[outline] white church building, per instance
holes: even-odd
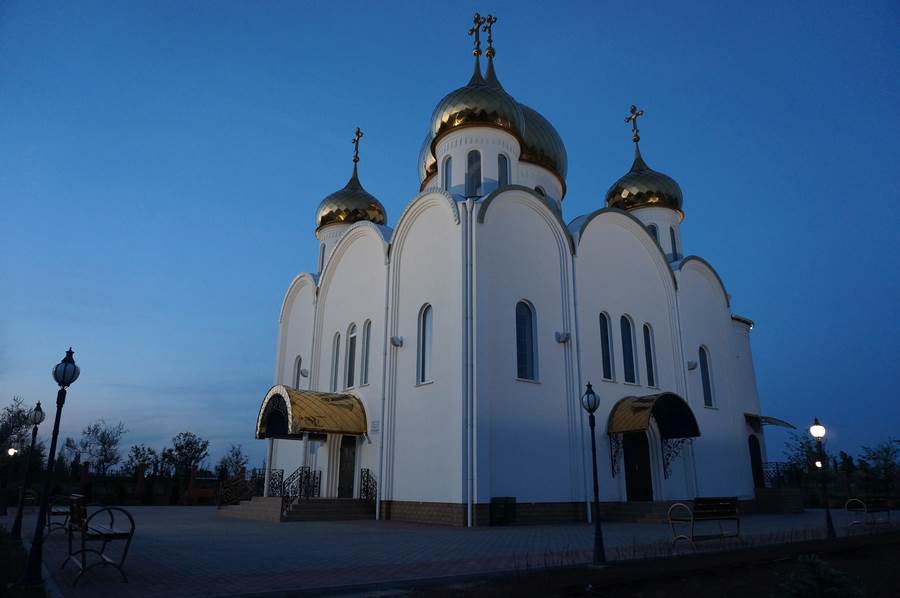
[[[674,179],[650,168],[640,153],[637,123],[643,112],[631,107],[634,163],[598,200],[598,210],[566,220],[563,216],[567,168],[566,147],[551,122],[504,90],[495,71],[490,18],[475,21],[474,71],[468,83],[444,96],[434,108],[418,159],[421,186],[400,214],[390,220],[381,202],[363,187],[358,171],[359,130],[351,178],[344,187],[323,199],[316,212],[317,270],[298,274],[288,287],[281,310],[274,382],[259,410],[255,437],[268,440],[267,471],[314,472],[317,497],[374,499],[377,518],[474,526],[489,524],[492,498],[514,497],[518,522],[586,520],[592,495],[591,433],[580,400],[589,381],[598,395],[597,456],[601,502],[667,501],[705,496],[734,496],[750,500],[762,482],[765,445],[761,424],[778,422],[761,416],[750,343],[751,320],[733,313],[724,282],[707,260],[692,254],[679,228],[685,214],[681,189]],[[479,31],[487,31],[486,70],[482,72]]]

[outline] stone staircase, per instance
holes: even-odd
[[[375,519],[375,504],[371,502],[355,499],[321,498],[304,499],[296,502],[283,518],[281,514],[281,497],[255,497],[250,500],[241,501],[239,505],[223,506],[218,512],[219,516],[261,521],[277,522],[350,520]]]

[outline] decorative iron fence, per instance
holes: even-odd
[[[372,502],[376,501],[377,491],[377,483],[375,477],[367,467],[360,470],[360,498],[365,501]]]
[[[803,485],[803,471],[795,464],[784,462],[766,462],[762,464],[766,488],[801,488]]]
[[[302,499],[316,498],[320,496],[321,471],[317,470],[312,470],[307,466],[299,467],[283,481],[281,490],[282,504],[282,515],[286,515],[293,504]]]

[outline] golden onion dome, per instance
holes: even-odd
[[[649,168],[642,158],[638,145],[635,143],[635,157],[631,170],[618,180],[606,193],[606,206],[629,210],[648,207],[663,207],[682,212],[683,197],[681,188],[675,180],[665,174],[657,172]]]
[[[457,128],[476,125],[497,127],[506,130],[519,138],[524,128],[524,118],[519,104],[499,86],[488,85],[481,74],[479,62],[476,56],[475,70],[468,84],[447,94],[437,105],[432,114],[430,132],[432,139],[431,145],[432,149],[440,137]]]
[[[361,221],[368,221],[375,224],[384,225],[387,221],[385,208],[378,200],[364,189],[359,181],[356,164],[354,164],[353,174],[345,187],[325,197],[318,207],[316,216],[317,230],[332,224],[349,224]]]
[[[430,176],[436,173],[437,169],[437,162],[431,151],[431,146],[433,138],[431,131],[429,131],[424,140],[420,149],[418,162],[419,176],[421,182]]]
[[[525,119],[525,127],[522,139],[523,145],[521,153],[521,160],[544,166],[563,180],[567,174],[567,152],[559,134],[548,120],[532,108],[520,103]]]

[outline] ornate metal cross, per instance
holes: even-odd
[[[487,40],[488,47],[486,54],[489,58],[493,58],[495,55],[495,51],[492,44],[492,26],[497,22],[497,18],[489,14],[484,20],[484,24],[481,30],[487,32],[488,35]]]
[[[359,161],[359,144],[360,140],[363,136],[361,129],[357,126],[355,133],[352,143],[354,144],[354,151],[353,162],[356,163]]]
[[[630,115],[625,118],[625,122],[632,124],[633,138],[633,142],[637,143],[640,139],[639,134],[639,130],[637,124],[638,118],[644,116],[644,109],[638,110],[636,106],[632,105],[630,108]]]
[[[482,27],[486,22],[485,18],[480,15],[480,13],[476,12],[473,18],[473,27],[468,32],[469,36],[474,36],[475,40],[475,47],[472,54],[477,57],[482,54],[480,47],[480,32]]]

